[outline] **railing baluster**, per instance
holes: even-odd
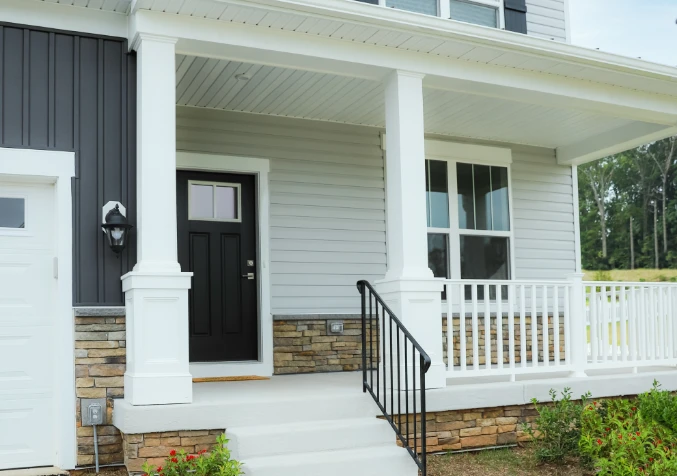
[[[601,345],[603,360],[606,362],[609,356],[609,346],[610,342],[609,333],[609,309],[607,286],[603,284],[601,293],[602,313],[602,339],[603,341]]]
[[[649,355],[651,360],[654,360],[656,356],[656,341],[657,343],[656,334],[656,286],[649,286],[650,293],[649,306],[649,310],[648,314],[650,321],[650,326]]]
[[[372,300],[373,295],[371,291],[369,291],[369,310],[370,332],[370,339],[371,343],[370,348],[370,370],[371,368],[370,376],[370,380],[371,388],[374,388],[373,382],[374,372],[373,358],[374,358],[373,348],[374,340],[374,331],[373,327],[374,321],[373,317]],[[378,393],[378,383],[376,387]],[[377,379],[378,377],[378,371],[377,373]],[[378,332],[378,325],[377,330]],[[377,362],[378,365],[378,359]]]
[[[460,285],[459,298],[459,334],[460,354],[460,358],[459,362],[460,366],[460,371],[467,371],[467,365],[466,356],[467,352],[465,314],[465,289],[463,285]]]
[[[398,405],[397,409],[398,421],[398,428],[401,433],[402,427],[401,419],[402,415],[401,394],[402,394],[401,387],[402,382],[401,377],[400,369],[402,364],[400,352],[400,334],[399,329],[396,335],[397,353],[397,393]]]
[[[363,318],[361,323],[362,329],[362,362],[363,384],[363,392],[366,393],[367,389],[367,380],[366,357],[366,320],[367,319]],[[365,287],[362,283],[358,283],[359,290],[361,295],[361,305],[362,317],[366,316],[366,296]]]
[[[502,285],[496,285],[496,361],[498,370],[503,368],[503,333],[502,310]]]
[[[424,358],[421,354],[420,359],[420,377],[421,399],[421,455],[427,455],[427,424],[426,417],[427,413],[426,408],[425,376],[425,370],[424,372],[425,362]],[[422,460],[422,474],[425,475],[427,470],[427,459],[425,456]]]
[[[673,312],[672,299],[672,287],[668,286],[666,289],[666,327],[667,325],[666,334],[666,353],[665,355],[667,359],[671,359],[674,357],[673,346],[673,317],[672,310]]]
[[[485,359],[485,369],[490,371],[491,367],[491,328],[490,315],[491,311],[490,306],[490,286],[486,283],[483,288],[484,292],[484,315]]]
[[[564,341],[565,363],[568,366],[571,362],[571,341],[572,337],[571,326],[571,320],[570,309],[571,305],[570,298],[571,300],[570,287],[568,283],[564,287]],[[577,312],[581,312],[580,308]],[[579,335],[578,338],[582,338]]]
[[[391,399],[391,413],[394,412],[394,379],[393,356],[393,349],[392,328],[393,322],[392,315],[389,315],[389,340],[390,362],[390,383],[391,389],[390,393]]]
[[[549,322],[548,299],[548,295],[547,286],[544,285],[542,288],[543,298],[542,308],[543,343],[543,352],[544,366],[548,367],[550,362],[549,335]]]
[[[532,365],[534,368],[538,367],[539,358],[538,355],[539,350],[538,345],[538,319],[537,296],[536,286],[532,284],[531,289],[531,318],[530,323],[532,328],[531,332],[532,348]]]
[[[592,359],[592,363],[597,363],[599,354],[598,345],[598,324],[597,301],[596,288],[595,284],[590,286],[589,301],[588,305],[590,314],[590,323],[589,327],[590,331],[590,339]]]
[[[638,357],[637,352],[638,332],[636,306],[636,286],[631,285],[628,290],[628,322],[629,334],[628,338],[629,350],[629,359],[633,361],[637,360]]]
[[[647,339],[647,330],[646,307],[646,287],[642,285],[639,290],[639,296],[637,320],[640,329],[639,336],[639,342],[640,360],[647,360],[647,347],[646,343]]]
[[[446,316],[447,338],[447,372],[454,372],[454,350],[453,335],[454,331],[453,318],[453,300],[452,298],[453,294],[452,286],[445,284],[444,289],[446,293]]]
[[[405,386],[405,407],[406,437],[406,443],[409,447],[409,438],[410,434],[409,427],[409,390],[408,367],[408,347],[406,341],[404,344],[404,356]]]
[[[520,293],[520,364],[522,368],[526,368],[527,364],[527,354],[526,333],[527,335],[526,326],[526,294],[525,285],[519,285]]]
[[[515,324],[514,319],[515,311],[514,313],[515,299],[515,288],[514,284],[510,284],[508,288],[508,327],[509,333],[509,365],[511,372],[512,379],[514,379],[515,359]]]
[[[560,364],[560,330],[559,307],[559,288],[556,284],[554,287],[553,300],[553,329],[554,359],[554,365],[559,366]]]
[[[417,452],[418,445],[416,415],[417,415],[416,392],[416,376],[415,353],[415,348],[412,343],[412,361],[415,363],[412,367],[412,383],[413,389],[412,393],[413,401],[413,406],[414,440],[413,451]]]
[[[625,285],[620,286],[620,287],[620,295],[619,299],[620,309],[620,318],[621,360],[626,362],[628,359],[627,330],[628,315],[628,305]]]
[[[387,392],[386,369],[386,339],[385,332],[386,334],[385,317],[386,312],[383,308],[381,314],[381,331],[382,347],[383,351],[381,355],[381,361],[383,364],[383,401],[384,409],[388,410],[387,409]],[[379,315],[378,304],[376,310],[377,316]]]
[[[472,335],[473,357],[473,370],[479,370],[479,335],[478,312],[478,289],[476,284],[471,284],[472,310]]]
[[[610,295],[611,303],[610,311],[611,331],[611,343],[612,361],[617,361],[618,354],[618,350],[617,348],[618,344],[617,337],[618,339],[617,324],[617,313],[618,309],[616,299],[616,287],[614,284],[611,288],[611,297]]]
[[[662,359],[665,355],[665,347],[666,349],[665,340],[666,335],[665,330],[665,317],[664,290],[664,286],[661,285],[656,287],[657,292],[658,296],[657,302],[658,314],[658,328],[657,351],[657,358]]]

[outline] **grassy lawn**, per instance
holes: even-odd
[[[616,324],[617,345],[621,345],[621,323],[616,321],[615,326]],[[611,345],[613,336],[612,333],[612,325],[611,322],[608,326],[608,341]],[[587,339],[590,343],[590,326],[587,326]],[[629,326],[626,322],[626,336],[629,335]],[[596,336],[599,338],[602,336]]]
[[[475,452],[428,456],[428,472],[429,476],[523,476],[587,476],[592,473],[586,472],[574,465],[570,466],[560,467],[537,465],[529,448],[511,448],[507,449],[488,450]]]
[[[611,274],[611,281],[638,282],[643,279],[647,282],[659,282],[661,276],[668,280],[672,277],[677,277],[677,269],[663,269],[659,270],[653,269],[636,269],[634,270],[612,270],[607,272]],[[584,271],[584,280],[589,281],[594,281],[596,271]]]

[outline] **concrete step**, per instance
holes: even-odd
[[[230,440],[229,447],[232,451],[235,458],[243,460],[250,458],[306,452],[304,453],[357,448],[394,444],[396,437],[388,422],[371,417],[336,420],[326,420],[311,422],[301,422],[277,425],[269,425],[229,428],[227,434]]]
[[[364,448],[321,452],[300,453],[254,458],[243,461],[244,474],[250,476],[418,476],[418,468],[408,452],[404,449],[392,444],[387,446],[376,446]]]

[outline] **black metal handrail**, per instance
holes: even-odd
[[[426,424],[426,383],[425,376],[431,364],[430,357],[368,282],[362,279],[357,284],[361,297],[362,319],[362,353],[363,391],[370,393],[386,419],[391,425],[402,444],[408,451],[420,469],[422,476],[427,475]],[[417,410],[417,379],[420,393],[419,407]],[[418,380],[417,375],[416,354],[418,354]],[[378,339],[374,348],[374,338]],[[410,414],[410,400],[412,403]]]

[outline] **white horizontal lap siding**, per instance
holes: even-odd
[[[355,283],[360,279],[374,280],[383,278],[386,270],[384,169],[378,129],[194,108],[178,107],[177,112],[177,148],[181,150],[270,159],[270,232],[272,313],[277,315],[294,314],[354,314],[359,312],[360,300]]]
[[[526,0],[527,10],[527,30],[529,35],[548,39],[552,39],[565,42],[567,37],[566,32],[567,25],[566,24],[566,7],[565,0]]]
[[[553,151],[548,150],[515,146],[513,150],[513,162],[511,170],[513,193],[513,213],[515,248],[515,278],[520,279],[564,279],[567,274],[575,272],[576,257],[575,248],[574,221],[578,213],[574,207],[571,167],[557,165]]]

